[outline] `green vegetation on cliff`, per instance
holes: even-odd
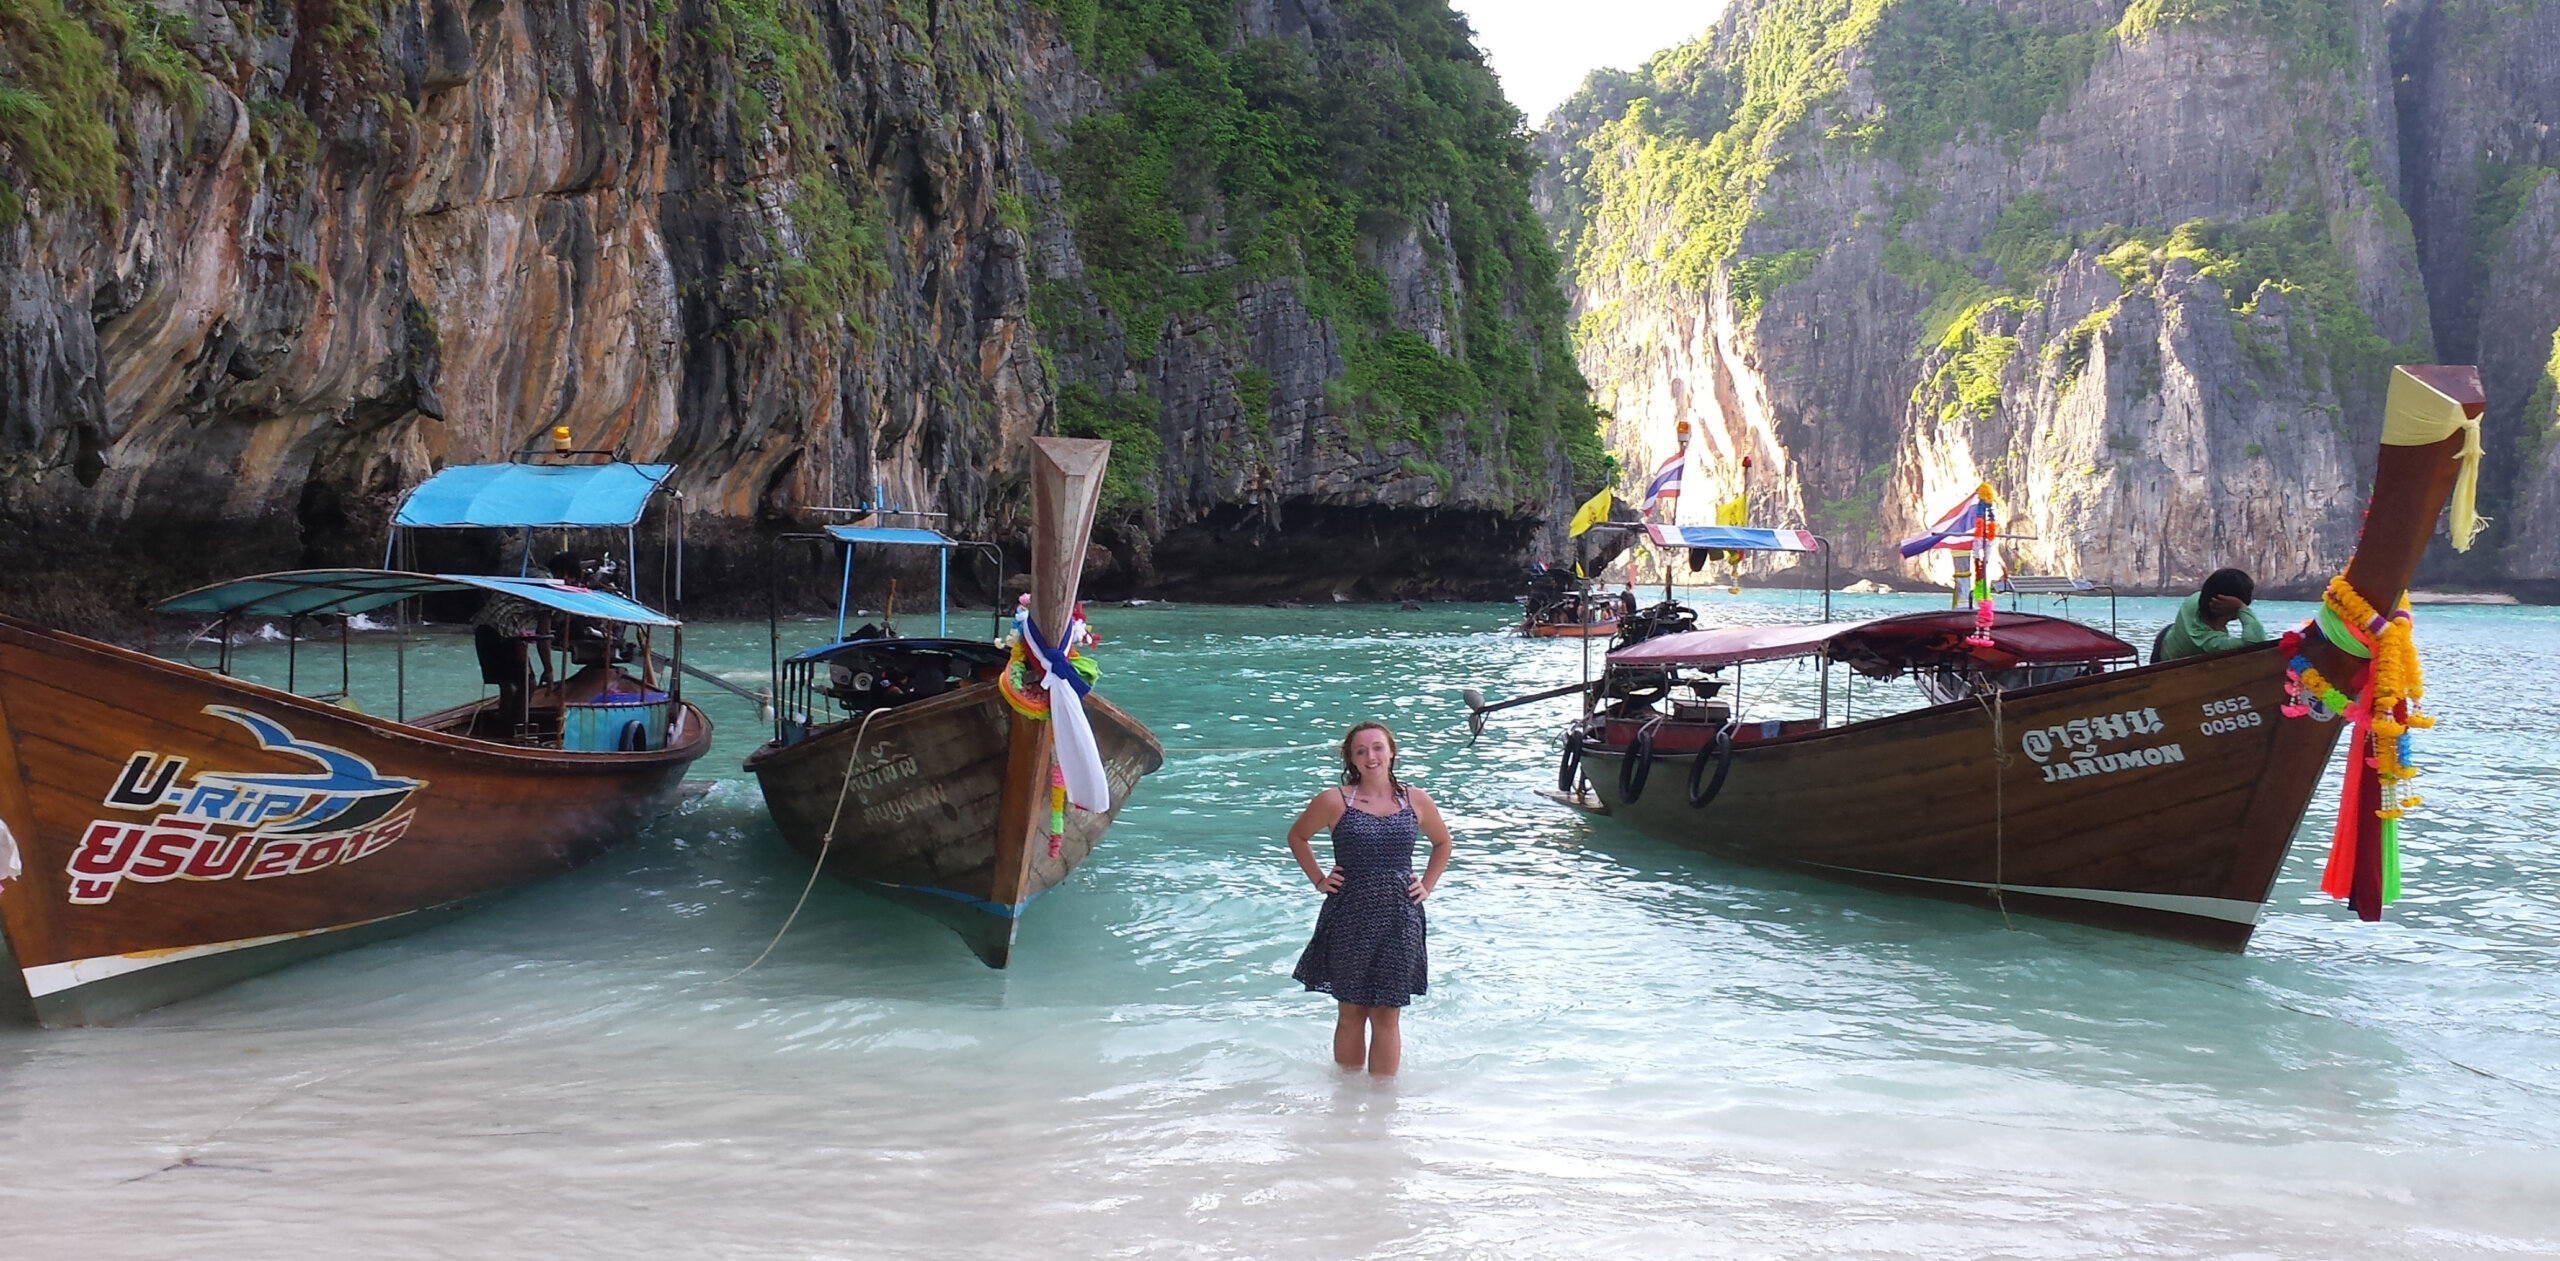
[[[1517,492],[1543,492],[1552,453],[1561,452],[1584,484],[1606,468],[1585,386],[1573,361],[1555,259],[1527,202],[1531,161],[1518,122],[1455,14],[1438,1],[1336,0],[1329,8],[1340,32],[1244,39],[1235,0],[1047,0],[1083,65],[1113,92],[1113,106],[1079,120],[1043,165],[1058,175],[1083,274],[1038,285],[1034,318],[1062,359],[1115,351],[1133,364],[1154,358],[1169,327],[1214,329],[1234,360],[1244,357],[1237,299],[1252,287],[1283,281],[1332,329],[1343,372],[1329,391],[1361,433],[1440,451],[1453,424],[1470,452],[1493,457]],[[1399,322],[1396,295],[1381,254],[1417,248],[1449,352]],[[1061,429],[1133,439],[1141,405],[1090,387],[1061,394]],[[1124,442],[1113,457],[1124,507],[1152,485],[1157,443]],[[1230,370],[1258,444],[1267,442],[1270,375],[1242,365]]]
[[[136,88],[154,92],[190,111],[200,102],[201,83],[190,57],[173,42],[184,37],[191,21],[138,0],[0,0],[0,173],[0,227],[17,222],[24,210],[21,188],[74,204],[114,208],[124,161],[120,137]]]
[[[878,201],[867,182],[830,158],[828,143],[843,87],[809,8],[786,0],[722,0],[704,10],[709,21],[692,33],[701,44],[727,57],[737,86],[731,104],[740,130],[786,152],[796,176],[783,202],[791,240],[772,232],[765,244],[770,262],[765,276],[784,309],[802,321],[840,320],[845,329],[868,342],[876,333],[862,313],[864,296],[889,284]]]
[[[1648,294],[1675,303],[1704,297],[1721,278],[1746,324],[1785,286],[1814,278],[1845,227],[1872,233],[1881,267],[1916,298],[1913,402],[1944,421],[1994,414],[2024,316],[2076,254],[2094,257],[2132,290],[2156,284],[2165,259],[2184,258],[2225,290],[2244,350],[2264,377],[2298,373],[2304,386],[2345,400],[2379,388],[2386,367],[2422,351],[2381,337],[2360,296],[2365,286],[2340,244],[2362,230],[2357,215],[2405,243],[2409,225],[2360,137],[2341,142],[2315,116],[2352,97],[2361,44],[2353,12],[2324,0],[2138,0],[2118,15],[1935,0],[1743,0],[1701,39],[1659,53],[1636,73],[1598,73],[1555,116],[1550,187],[1553,222],[1577,282],[1610,296]],[[1975,206],[1940,204],[1948,145],[2016,160],[2020,143],[2081,88],[2100,59],[2181,26],[2215,28],[2264,45],[2291,76],[2333,75],[2279,151],[2260,164],[2264,202],[2224,221],[2071,229],[2107,191],[2030,190],[2002,203],[1986,229]],[[2077,376],[2113,309],[2103,308],[2039,351],[2068,380]],[[2484,243],[2540,174],[2483,169]],[[1583,336],[1608,343],[1622,304],[1609,301],[1584,320]],[[1972,198],[2008,182],[1975,167],[1960,178]],[[2345,205],[2325,206],[2327,183],[2344,173],[2358,190]],[[1862,198],[1827,181],[1878,168]]]
[[[1758,201],[1778,170],[1826,143],[1914,164],[1951,142],[1970,137],[2006,140],[2027,134],[2081,82],[2109,39],[2106,32],[2046,27],[1991,7],[1950,0],[1772,0],[1735,9],[1703,38],[1659,53],[1634,75],[1598,74],[1556,116],[1568,132],[1588,132],[1563,157],[1558,238],[1580,277],[1620,274],[1639,284],[1657,277],[1692,293],[1705,291],[1717,269],[1739,253],[1747,227],[1776,219]],[[1761,269],[1736,262],[1737,297],[1748,311],[1777,287]],[[1851,61],[1868,68],[1874,104],[1861,112],[1848,102]],[[1665,235],[1644,230],[1649,216],[1666,213],[1683,230]],[[1781,283],[1810,274],[1807,263],[1789,269]]]

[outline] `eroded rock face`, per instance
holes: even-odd
[[[1023,237],[997,222],[996,195],[1017,181],[1023,142],[1000,106],[1021,37],[994,7],[944,6],[930,31],[871,5],[423,2],[372,19],[346,9],[197,2],[179,46],[202,82],[200,106],[166,90],[137,90],[120,124],[132,154],[112,203],[35,191],[0,247],[9,311],[0,339],[13,388],[0,392],[0,485],[12,607],[77,622],[223,568],[377,559],[393,498],[436,466],[541,448],[564,425],[577,445],[677,463],[704,579],[719,579],[755,524],[867,498],[945,510],[968,532],[1003,531],[1017,516],[1024,441],[1046,417],[1050,392],[1024,320]]]
[[[1469,48],[1451,48],[1433,7],[1346,0],[1244,0],[1231,8],[1195,5],[1195,15],[1231,18],[1231,34],[1178,50],[1117,48],[1086,38],[1097,67],[1082,65],[1064,37],[1032,47],[1025,96],[1055,174],[1032,178],[1034,285],[1061,392],[1060,428],[1160,441],[1161,459],[1125,470],[1098,528],[1123,561],[1116,581],[1204,596],[1509,596],[1524,559],[1560,550],[1562,524],[1596,479],[1565,447],[1577,428],[1586,465],[1598,465],[1585,388],[1569,360],[1565,311],[1550,285],[1554,261],[1527,206],[1516,120]],[[1121,185],[1142,186],[1179,217],[1114,203]],[[1398,165],[1428,166],[1463,150],[1466,156],[1417,190]],[[1236,153],[1219,136],[1265,127],[1267,147]],[[1377,126],[1344,128],[1332,114],[1375,105]],[[1218,115],[1240,91],[1260,102],[1261,117]],[[1326,186],[1319,202],[1285,192],[1303,181]],[[1166,168],[1145,160],[1158,146],[1181,156]],[[1192,130],[1191,113],[1222,117],[1222,126]]]
[[[2554,384],[2560,381],[2560,154],[2560,7],[2433,0],[2396,9],[2397,64],[2407,76],[2400,90],[2406,187],[2440,344],[2448,360],[2479,363],[2489,398],[2484,496],[2495,521],[2485,549],[2459,561],[2438,551],[2430,560],[2476,580],[2510,582],[2545,596],[2560,596],[2560,431]]]
[[[761,593],[761,535],[827,506],[874,502],[944,512],[957,533],[1019,541],[1030,436],[1057,430],[1057,386],[1030,313],[1034,278],[1076,286],[1085,267],[1055,177],[1038,169],[1074,121],[1115,106],[1046,9],[957,0],[924,6],[781,0],[403,0],[386,8],[303,0],[165,0],[165,8],[64,0],[75,31],[99,35],[103,80],[34,85],[108,121],[105,169],[28,179],[0,238],[0,606],[84,626],[223,571],[378,559],[396,496],[437,467],[543,449],[563,426],[576,446],[680,465],[695,596]],[[1338,331],[1282,273],[1237,288],[1233,312],[1171,325],[1143,354],[1104,338],[1059,345],[1067,380],[1146,387],[1161,403],[1152,510],[1115,518],[1112,585],[1179,581],[1154,567],[1155,542],[1199,523],[1209,536],[1174,546],[1237,589],[1341,583],[1340,571],[1253,573],[1207,543],[1242,529],[1248,557],[1338,558],[1260,544],[1338,509],[1387,512],[1338,537],[1386,537],[1352,579],[1403,590],[1394,535],[1447,510],[1486,518],[1505,552],[1473,558],[1478,572],[1504,575],[1571,487],[1561,455],[1530,490],[1461,442],[1372,441],[1333,388],[1345,372]],[[1363,263],[1383,278],[1397,323],[1450,357],[1466,351],[1447,209],[1364,225]],[[1235,35],[1305,46],[1344,39],[1345,20],[1323,0],[1239,5]]]
[[[2432,359],[2443,328],[2475,329],[2495,426],[2549,425],[2550,391],[2531,404],[2553,350],[2551,181],[2523,194],[2468,316],[2447,296],[2432,224],[2477,220],[2457,189],[2490,151],[2541,162],[2539,113],[2560,49],[2545,17],[2477,5],[2405,16],[2396,47],[2378,3],[2349,4],[2326,34],[2197,23],[2127,31],[2123,4],[1964,6],[1906,0],[1863,29],[1838,5],[1836,77],[1799,79],[1800,121],[1755,135],[1748,119],[1786,116],[1782,93],[1748,97],[1740,72],[1760,35],[1795,33],[1815,6],[1749,5],[1703,43],[1631,76],[1597,77],[1546,137],[1542,209],[1571,238],[1585,372],[1618,421],[1611,440],[1624,465],[1649,470],[1672,451],[1675,425],[1692,421],[1708,492],[1683,498],[1692,520],[1741,487],[1741,456],[1750,454],[1754,520],[1808,526],[1834,539],[1852,570],[1943,582],[1944,560],[1901,561],[1892,546],[1988,480],[2008,504],[2006,557],[2023,572],[2084,574],[2132,588],[2185,589],[2222,564],[2244,565],[2272,590],[2316,589],[2351,549],[2389,361]],[[2038,67],[2086,67],[2054,78],[2049,107],[2003,118],[1999,96],[1884,82],[1896,22],[1923,12],[1933,24],[1995,23],[2044,59],[2019,62],[2014,97]],[[2522,579],[2543,554],[2548,452],[2517,443],[2490,510],[2512,512],[2508,536],[2432,571],[2444,580]],[[1723,128],[1766,160],[1765,177],[1716,183],[1704,141]],[[2475,67],[2448,57],[2444,29],[2509,43]],[[1683,248],[1738,222],[1730,252],[1684,271]],[[1970,99],[1977,110],[1932,134],[1912,113]]]

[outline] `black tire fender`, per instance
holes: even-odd
[[[642,720],[635,719],[626,723],[620,732],[617,741],[617,749],[622,752],[639,752],[648,750],[648,733],[646,724]]]
[[[1569,793],[1573,791],[1580,772],[1584,744],[1583,733],[1577,729],[1568,732],[1564,740],[1563,751],[1558,770],[1558,791]]]
[[[1702,749],[1692,763],[1687,782],[1687,797],[1690,807],[1702,809],[1711,803],[1721,791],[1729,772],[1732,758],[1736,723],[1730,720],[1718,732],[1712,749]],[[1701,788],[1701,776],[1711,759],[1716,763],[1712,778]]]
[[[1653,734],[1649,726],[1638,731],[1622,760],[1619,775],[1619,785],[1622,802],[1632,804],[1640,798],[1648,780],[1654,753]]]

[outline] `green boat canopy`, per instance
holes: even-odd
[[[583,465],[487,464],[448,467],[415,487],[401,505],[393,524],[398,528],[634,527],[674,465],[611,463]]]
[[[192,590],[161,601],[154,607],[163,612],[207,615],[296,618],[315,615],[345,616],[379,609],[416,596],[477,591],[507,596],[570,615],[637,626],[674,627],[682,623],[617,594],[543,579],[468,575],[434,575],[375,569],[328,569],[283,572],[240,578]]]

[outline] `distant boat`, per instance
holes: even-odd
[[[1613,652],[1567,734],[1559,788],[1596,797],[1607,812],[1645,832],[1726,857],[1868,886],[2244,949],[2345,723],[2316,714],[2287,718],[2287,662],[2278,643],[2136,667],[2134,649],[2108,633],[2058,619],[2004,612],[1978,635],[1973,611],[1941,611],[1842,624],[1723,628],[1668,635]],[[2377,610],[2396,606],[2454,486],[2484,401],[2474,369],[2413,366],[2397,370],[2363,534],[2343,576]],[[1734,692],[1745,664],[1789,659],[1816,661],[1823,669],[1822,712],[1809,717],[1745,721]],[[1947,703],[1832,725],[1831,663],[1871,677],[1914,676]],[[2362,664],[2311,633],[2300,650],[2327,679],[2360,680]],[[2354,887],[2360,913],[2380,914],[2376,877],[2367,860],[2378,844],[2360,852]],[[1469,698],[1477,721],[1499,706]]]
[[[1006,696],[1009,650],[980,641],[845,633],[840,599],[837,639],[776,662],[776,736],[746,760],[785,839],[832,875],[920,910],[953,928],[988,967],[1007,967],[1020,915],[1035,897],[1058,884],[1088,856],[1140,779],[1163,765],[1163,748],[1145,726],[1095,693],[1080,698],[1109,791],[1104,809],[1053,811],[1054,713],[1034,721]],[[1067,636],[1109,443],[1042,437],[1034,440],[1030,623],[1044,637]],[[825,536],[845,548],[845,590],[849,592],[854,545],[908,545],[949,551],[972,546],[923,528],[880,524],[832,527]],[[1020,682],[1036,697],[1044,670],[1025,664]],[[1048,707],[1079,703],[1069,691],[1048,690]]]
[[[8,966],[0,970],[0,1008],[20,1006],[48,1026],[107,1021],[302,959],[417,927],[486,895],[575,867],[629,836],[672,800],[686,768],[710,748],[711,723],[681,697],[677,679],[617,665],[623,633],[681,635],[678,622],[618,595],[546,581],[349,569],[276,573],[222,583],[162,601],[161,610],[220,619],[222,669],[204,669],[0,617],[0,818],[26,869],[0,889]],[[259,619],[348,621],[414,598],[479,595],[514,598],[581,628],[585,668],[441,712],[405,718],[406,655],[401,653],[402,717],[369,716],[345,704],[343,671],[336,694],[296,695],[292,656],[285,690],[229,676],[231,629]]]
[[[1617,635],[1620,625],[1620,600],[1605,592],[1595,592],[1586,580],[1559,569],[1543,568],[1531,573],[1526,592],[1520,598],[1524,610],[1518,633],[1525,637],[1542,638],[1608,639]]]

